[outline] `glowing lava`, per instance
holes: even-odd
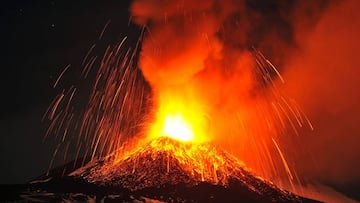
[[[161,133],[162,136],[168,136],[174,139],[180,140],[183,141],[190,141],[194,139],[194,135],[190,125],[182,116],[181,113],[177,113],[174,115],[168,115],[165,119],[163,129]]]
[[[76,179],[84,180],[94,185],[99,185],[103,188],[115,188],[115,191],[122,191],[123,187],[129,194],[142,194],[143,191],[149,196],[155,194],[157,199],[167,202],[188,202],[200,195],[202,199],[197,199],[192,202],[307,202],[292,194],[277,188],[274,184],[254,175],[245,167],[243,163],[230,154],[218,147],[209,143],[196,144],[187,142],[183,142],[167,137],[159,137],[142,145],[127,153],[115,162],[104,159],[89,163],[85,166],[71,173],[70,176]]]
[[[150,139],[155,139],[159,137],[167,137],[183,142],[201,143],[207,141],[206,134],[207,119],[204,113],[203,114],[204,110],[200,104],[200,101],[195,99],[187,100],[183,93],[184,92],[170,91],[166,93],[162,93],[160,97],[159,102],[154,121],[150,123],[149,130]]]
[[[158,137],[131,150],[116,159],[115,162],[103,162],[104,166],[97,165],[85,178],[93,182],[103,182],[109,180],[116,180],[115,182],[122,180],[120,184],[128,187],[133,190],[140,189],[148,184],[156,186],[158,181],[170,182],[177,184],[182,181],[187,182],[193,182],[190,184],[197,184],[204,181],[212,184],[227,185],[230,177],[234,177],[239,179],[243,179],[249,173],[242,162],[224,151],[208,143],[199,144],[195,144],[191,142],[184,142],[166,137]],[[132,181],[125,180],[128,175],[141,178],[138,180],[132,179]],[[152,181],[143,181],[144,176]],[[172,176],[178,176],[177,180],[170,177]],[[78,173],[84,173],[81,169]],[[89,167],[94,167],[90,163]],[[83,169],[87,170],[88,166]]]

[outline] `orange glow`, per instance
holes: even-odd
[[[150,123],[150,138],[154,139],[158,137],[169,137],[176,140],[184,142],[189,142],[200,143],[206,141],[205,132],[206,122],[206,118],[204,115],[203,110],[199,104],[199,101],[195,98],[191,98],[191,101],[186,101],[185,96],[181,93],[185,93],[182,91],[179,92],[175,91],[169,91],[166,93],[161,93],[158,106],[158,110],[156,111],[155,120],[153,123]]]
[[[183,142],[165,137],[159,137],[148,142],[143,143],[119,156],[117,156],[114,162],[103,162],[106,164],[99,170],[87,177],[92,181],[102,181],[117,174],[121,176],[123,171],[130,165],[133,174],[141,173],[142,176],[148,176],[152,178],[154,171],[146,170],[151,167],[155,160],[162,164],[166,167],[166,173],[161,174],[164,175],[168,174],[175,170],[181,170],[190,176],[192,180],[222,185],[227,185],[230,177],[241,179],[247,174],[249,174],[249,169],[240,161],[230,154],[218,147],[209,143],[203,143],[199,144],[195,143]],[[247,184],[254,189],[257,188],[252,187],[250,182],[245,181],[244,184]],[[143,161],[139,162],[139,160],[143,160],[148,158],[152,161]],[[133,185],[137,188],[143,186],[139,185]],[[153,182],[147,182],[150,184],[157,184]]]
[[[163,136],[167,136],[178,140],[185,141],[190,141],[194,139],[194,135],[190,125],[187,122],[182,116],[181,113],[177,113],[174,115],[167,115],[165,119],[163,128],[160,134]]]

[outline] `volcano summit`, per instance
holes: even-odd
[[[229,154],[216,147],[209,144],[192,144],[178,141],[165,137],[161,137],[137,147],[133,150],[118,157],[108,157],[104,159],[91,161],[84,166],[70,171],[66,168],[74,164],[72,163],[54,170],[50,174],[21,187],[17,192],[19,199],[42,201],[62,201],[66,200],[75,201],[109,200],[122,201],[142,201],[146,202],[155,200],[163,202],[317,202],[293,194],[278,188],[273,184],[253,175],[242,163]],[[63,175],[56,175],[58,171],[63,171]]]

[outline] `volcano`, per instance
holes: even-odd
[[[110,201],[143,202],[318,202],[301,197],[279,188],[270,182],[254,175],[246,168],[244,164],[228,153],[210,144],[197,144],[181,142],[165,137],[160,137],[119,156],[114,155],[98,160],[89,161],[84,167],[78,167],[72,162],[53,170],[48,174],[42,176],[26,185],[13,186],[10,193],[8,187],[2,191],[13,195],[8,200],[53,201],[97,201],[101,200]]]

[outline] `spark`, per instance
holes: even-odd
[[[55,82],[53,86],[53,88],[55,88],[60,80],[61,78],[71,65],[69,63],[63,70]]]
[[[288,174],[292,181],[294,179],[289,167],[289,166],[281,150],[280,149],[279,145],[277,143],[274,139],[273,137],[272,140],[280,156],[284,166],[285,167]]]
[[[103,28],[100,34],[98,39],[101,40],[105,31],[109,24],[110,24],[111,20],[108,20],[104,27]]]

